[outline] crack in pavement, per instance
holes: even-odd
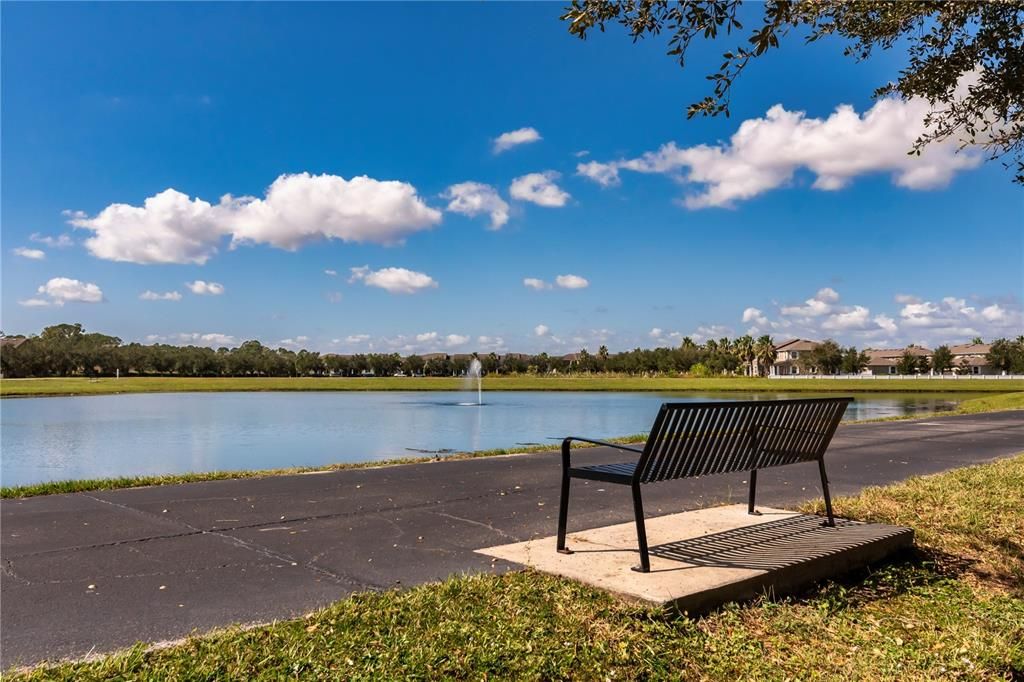
[[[430,511],[429,513],[446,518],[462,522],[487,529],[499,535],[500,537],[518,542],[519,538],[495,527],[491,524],[461,517],[443,512]]]

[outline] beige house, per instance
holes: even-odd
[[[793,339],[778,345],[775,349],[777,354],[776,359],[769,372],[770,376],[778,376],[808,374],[816,374],[816,368],[808,368],[800,362],[801,355],[808,353],[818,346],[820,342],[803,339]]]
[[[955,345],[950,347],[953,358],[953,371],[959,374],[988,375],[995,375],[999,372],[989,364],[986,358],[991,349],[991,344],[980,344],[968,343]]]
[[[930,360],[933,350],[921,346],[911,345],[905,348],[881,349],[865,349],[870,359],[865,372],[875,375],[893,375],[898,374],[898,365],[904,354],[909,352],[916,357],[924,357]]]

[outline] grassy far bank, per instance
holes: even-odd
[[[173,484],[202,481],[249,478],[384,466],[390,466],[443,460],[454,460],[545,451],[558,447],[556,442],[549,445],[496,449],[452,454],[441,457],[413,457],[358,463],[340,463],[332,465],[261,470],[194,472],[178,474],[120,477],[116,478],[69,480],[0,488],[0,498],[5,499],[30,497],[43,495]],[[1024,392],[989,396],[962,401],[955,410],[939,414],[974,414],[1010,410],[1024,410]],[[641,442],[647,438],[647,434],[636,434],[609,439],[614,442],[632,443]],[[921,414],[906,417],[884,418],[878,421],[889,421],[920,418]],[[590,447],[581,443],[573,447]]]
[[[1024,454],[1015,458],[908,481],[835,501],[841,515],[908,525],[917,531],[917,550],[883,566],[822,585],[800,597],[730,605],[702,618],[667,616],[651,608],[625,604],[601,592],[570,581],[527,571],[501,576],[468,576],[407,590],[360,594],[302,618],[249,629],[227,629],[151,652],[142,647],[87,663],[59,665],[12,673],[10,680],[61,680],[505,678],[650,679],[860,679],[864,680],[1017,679],[1024,673],[1024,558],[1019,541],[1024,534]]]
[[[716,378],[595,376],[489,376],[484,379],[485,391],[762,391],[795,392],[1001,392],[1024,391],[1024,380],[1016,379],[975,380],[971,379],[780,379],[740,377]],[[179,377],[139,377],[87,379],[77,378],[4,379],[0,383],[0,397],[91,395],[127,393],[258,391],[443,391],[462,390],[464,386],[462,378],[417,377],[346,378],[342,377],[219,377],[201,378]]]

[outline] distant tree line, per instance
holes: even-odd
[[[766,374],[778,357],[771,336],[711,339],[699,344],[687,336],[678,347],[641,348],[613,354],[603,344],[595,354],[584,350],[567,355],[505,353],[400,355],[394,352],[345,355],[268,347],[253,339],[234,348],[187,345],[124,343],[120,338],[98,333],[87,333],[80,324],[60,324],[45,328],[38,336],[3,338],[0,363],[4,377],[169,375],[205,377],[228,376],[388,376],[398,373],[419,376],[459,376],[465,374],[474,358],[479,359],[484,374],[613,373],[631,375],[678,375],[705,376]],[[868,353],[827,340],[802,353],[798,362],[805,370],[823,374],[858,373],[868,367]],[[907,351],[899,361],[896,370],[902,374],[956,371],[948,346],[935,349],[931,361]],[[1024,374],[1024,336],[1012,341],[1004,339],[994,341],[987,359],[998,370]]]

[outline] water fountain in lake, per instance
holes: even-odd
[[[477,394],[477,399],[476,403],[468,402],[458,403],[461,405],[467,406],[472,405],[482,406],[482,366],[478,358],[472,358],[465,377],[464,385],[467,390],[471,390],[474,377],[475,379]]]

